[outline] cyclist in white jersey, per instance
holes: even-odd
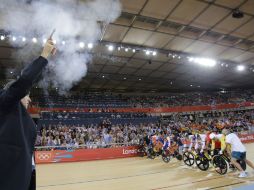
[[[196,134],[194,135],[190,135],[190,140],[191,142],[189,147],[189,151],[191,150],[193,146],[194,146],[194,147],[196,151],[200,151],[202,154],[205,148],[206,142],[206,135],[204,134]]]

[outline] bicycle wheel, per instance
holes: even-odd
[[[177,154],[176,157],[177,160],[181,161],[183,158],[184,157],[180,154]]]
[[[156,157],[155,153],[156,154],[152,148],[149,148],[148,151],[148,158],[153,159],[155,159],[155,155]]]
[[[221,155],[217,155],[213,157],[213,164],[215,168],[215,171],[221,175],[223,175],[227,173],[228,167],[227,162]]]
[[[208,170],[209,166],[209,162],[208,158],[207,158],[204,156],[197,156],[195,160],[197,166],[200,170],[204,171]]]
[[[188,166],[192,166],[194,164],[195,158],[194,154],[190,152],[185,152],[183,155],[183,159],[184,163]]]
[[[138,156],[142,157],[146,156],[146,151],[145,147],[140,147],[138,150]]]
[[[170,156],[167,152],[163,151],[162,156],[162,160],[166,163],[168,163],[170,160]]]

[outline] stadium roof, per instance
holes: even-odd
[[[89,66],[88,75],[80,82],[79,87],[83,88],[98,89],[108,89],[120,91],[165,91],[188,90],[242,88],[248,88],[253,86],[254,74],[254,0],[218,0],[122,0],[123,9],[120,17],[113,23],[107,25],[99,45],[93,48],[92,52],[94,56],[93,62]],[[11,53],[14,49],[4,42],[0,42],[0,70],[5,72],[6,68],[15,67],[16,62],[11,57]],[[198,58],[202,57],[217,60],[217,65],[213,67],[207,67],[190,62],[191,57]],[[232,14],[235,9],[239,9],[243,14],[243,18],[233,18]],[[235,68],[240,64],[245,66],[245,70],[241,72]],[[107,50],[111,44],[115,49],[112,51]]]

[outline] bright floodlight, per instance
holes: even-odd
[[[84,48],[85,47],[85,43],[84,42],[80,42],[79,44],[80,48]]]
[[[199,64],[203,66],[210,67],[214,67],[217,63],[215,60],[206,58],[194,58],[190,57],[189,60],[191,62],[193,62]]]
[[[32,42],[35,43],[37,43],[37,39],[34,37],[33,39],[32,37]]]
[[[150,55],[150,51],[146,50],[146,55]]]
[[[93,43],[88,43],[88,48],[91,49],[93,48]]]
[[[152,55],[155,56],[157,55],[157,52],[155,51],[153,51]]]
[[[245,70],[245,66],[243,65],[238,65],[237,68],[238,71],[242,71]]]
[[[0,39],[3,41],[5,38],[5,36],[1,35]]]
[[[65,45],[67,43],[64,41],[62,41],[62,45]]]
[[[125,52],[128,52],[129,49],[127,48],[125,48]]]
[[[14,36],[12,37],[12,41],[16,41],[17,38]]]
[[[194,60],[194,58],[192,57],[190,57],[188,58],[189,62],[193,62]]]
[[[26,38],[24,37],[22,37],[22,42],[25,42],[26,40]]]
[[[47,41],[47,39],[44,38],[43,41],[44,45]]]
[[[114,50],[114,46],[113,45],[109,45],[108,48],[109,51],[113,51]]]
[[[134,54],[136,51],[135,49],[132,50]]]

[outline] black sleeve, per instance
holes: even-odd
[[[40,56],[40,57],[23,69],[21,74],[19,78],[6,90],[3,90],[1,94],[0,95],[0,109],[4,109],[18,102],[24,97],[26,96],[33,85],[38,79],[48,62],[47,59],[44,58]]]

